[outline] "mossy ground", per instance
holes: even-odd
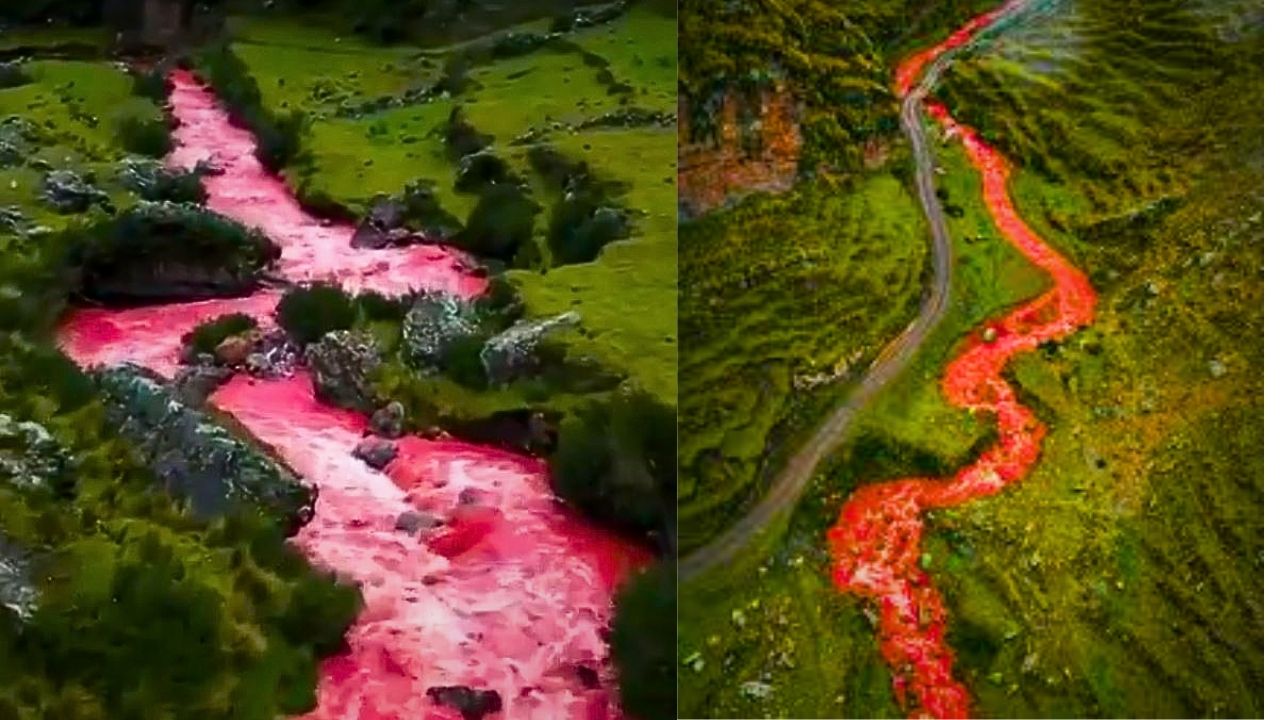
[[[116,163],[127,154],[120,142],[119,123],[123,117],[139,117],[155,122],[163,121],[163,113],[151,100],[133,95],[133,77],[119,67],[103,62],[51,60],[38,60],[26,64],[31,83],[0,90],[0,117],[18,116],[33,124],[38,137],[33,158],[47,162],[53,168],[95,173],[99,185],[119,207],[136,201],[118,181]],[[17,207],[30,221],[56,230],[64,228],[75,216],[60,214],[40,199],[42,172],[28,166],[0,168],[0,207]]]
[[[929,570],[946,595],[958,674],[975,695],[976,711],[988,716],[1258,716],[1262,699],[1261,236],[1261,6],[1250,1],[1189,7],[1176,3],[1148,3],[1141,23],[1118,23],[1124,4],[1101,0],[1059,7],[960,62],[945,76],[941,94],[961,122],[973,123],[1017,164],[1011,194],[1032,226],[1088,273],[1100,297],[1094,326],[1014,361],[1007,374],[1050,429],[1041,459],[1028,478],[997,496],[930,516],[925,549]],[[858,420],[843,451],[826,464],[784,529],[774,529],[754,552],[777,563],[800,557],[826,571],[824,532],[852,488],[884,477],[947,473],[986,441],[988,423],[944,404],[936,380],[958,337],[975,323],[1042,289],[1043,279],[993,235],[957,148],[940,146],[941,185],[965,215],[950,220],[958,255],[956,306],[910,369]],[[725,567],[682,588],[694,610],[681,614],[681,657],[721,637],[721,653],[763,661],[780,642],[829,643],[831,635],[859,638],[846,667],[853,675],[880,664],[872,635],[859,615],[827,629],[774,628],[764,641],[724,632],[730,611],[759,597],[766,606],[789,598],[816,603],[831,617],[863,604],[854,597],[817,598],[791,578],[775,586]],[[809,698],[829,693],[824,666],[802,665],[780,682],[805,699],[789,704],[744,704],[735,675],[710,662],[700,675],[681,666],[681,687],[699,688],[681,710],[693,715],[838,714],[836,706],[815,707]],[[887,681],[847,687],[859,715],[876,715],[886,697]]]
[[[822,401],[833,386],[840,389],[867,368],[883,346],[917,314],[926,282],[928,244],[923,216],[908,188],[886,171],[840,184],[808,183],[783,196],[757,195],[739,205],[682,226],[680,260],[681,401],[680,486],[681,551],[688,552],[730,524],[768,481],[761,476],[761,464],[777,443],[784,419]]]
[[[675,18],[642,2],[614,21],[568,34],[530,53],[476,62],[467,67],[467,88],[448,96],[346,118],[340,106],[434,85],[450,68],[451,58],[510,32],[547,32],[552,19],[530,22],[492,36],[445,47],[374,46],[334,28],[337,19],[317,17],[305,22],[246,16],[231,21],[232,49],[258,84],[266,109],[278,115],[300,109],[310,117],[296,161],[284,173],[305,201],[359,215],[378,194],[397,195],[409,181],[425,180],[433,186],[443,208],[462,221],[475,206],[478,196],[454,189],[457,166],[447,155],[440,129],[456,106],[479,132],[494,136],[494,150],[534,187],[543,209],[537,230],[542,232],[558,189],[542,188],[527,161],[528,146],[512,142],[534,128],[545,132],[540,139],[572,160],[585,160],[594,176],[621,181],[627,188],[620,201],[641,216],[630,238],[610,245],[595,261],[540,271],[510,271],[509,276],[525,298],[530,316],[545,316],[573,309],[582,315],[582,332],[570,342],[574,350],[598,359],[671,404],[675,404],[675,302],[674,127],[602,128],[578,131],[573,126],[626,107],[659,111],[674,109]],[[609,92],[617,82],[629,83],[632,92]]]

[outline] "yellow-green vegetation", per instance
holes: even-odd
[[[1146,3],[1141,20],[1120,30],[1113,19],[1126,13],[1124,3],[1099,0],[1065,10],[1040,29],[1029,27],[1002,42],[995,55],[962,62],[944,85],[960,119],[978,121],[1030,169],[1016,176],[1013,193],[1035,227],[1076,257],[1100,293],[1095,326],[1014,364],[1009,375],[1051,428],[1039,466],[1018,488],[935,518],[929,547],[954,616],[952,632],[962,671],[985,714],[1005,716],[1259,716],[1262,710],[1262,346],[1261,3],[1228,2],[1196,9],[1172,2]],[[1074,52],[1060,53],[1062,37],[1073,38]]]
[[[128,73],[105,62],[38,60],[24,65],[31,82],[0,90],[0,118],[16,118],[7,122],[6,140],[11,139],[20,155],[0,166],[0,207],[17,207],[33,225],[42,225],[58,231],[74,216],[60,213],[40,199],[44,169],[64,169],[96,175],[96,183],[118,207],[137,200],[119,183],[117,163],[128,153],[120,130],[125,123],[139,122],[163,127],[164,115],[151,100],[133,94],[134,81]]]
[[[680,584],[677,640],[679,717],[901,717],[892,696],[887,668],[879,660],[872,621],[856,605],[838,597],[830,583],[821,546],[811,542],[797,543],[789,539],[789,522],[783,515],[762,531],[730,562]]]
[[[600,359],[607,367],[621,371],[646,390],[672,406],[676,401],[676,273],[677,237],[675,175],[675,136],[669,129],[598,129],[555,139],[553,147],[566,157],[583,161],[602,178],[623,183],[628,188],[622,201],[641,212],[629,238],[607,245],[594,262],[556,267],[544,272],[512,271],[507,274],[520,292],[530,315],[537,317],[573,309],[582,316],[583,333],[569,340],[572,351]]]
[[[862,142],[897,136],[897,104],[891,87],[894,64],[927,38],[958,26],[998,0],[955,0],[922,4],[908,0],[805,0],[784,5],[761,0],[727,3],[716,0],[693,0],[682,4],[680,30],[680,88],[691,100],[694,139],[713,139],[718,131],[713,120],[726,91],[753,92],[783,83],[803,105],[804,159],[813,166],[849,169],[862,167]]]
[[[790,431],[802,430],[833,392],[859,376],[892,337],[902,330],[919,309],[928,269],[926,227],[912,192],[890,173],[880,173],[839,185],[806,184],[783,196],[756,195],[735,207],[682,226],[680,258],[680,548],[685,553],[715,536],[768,486],[761,465]]]
[[[976,712],[993,717],[1260,715],[1262,666],[1261,269],[1261,5],[1243,1],[1190,9],[1178,3],[1147,3],[1141,21],[1119,25],[1126,3],[1092,0],[1041,15],[953,67],[941,90],[961,122],[974,122],[1019,164],[1011,191],[1027,221],[1087,272],[1100,297],[1094,326],[1014,361],[1007,373],[1022,397],[1050,427],[1039,463],[1027,478],[998,496],[930,516],[923,563],[946,595],[958,674],[975,695]],[[990,440],[989,422],[947,406],[937,391],[938,376],[960,337],[982,319],[1042,290],[1044,279],[997,239],[978,203],[976,177],[955,147],[938,147],[958,262],[953,309],[902,377],[879,396],[851,431],[848,445],[824,467],[784,529],[774,529],[755,556],[825,564],[825,532],[852,488],[887,477],[947,474]],[[877,715],[885,711],[885,682],[849,685],[853,706],[814,706],[811,700],[748,704],[713,663],[699,673],[681,666],[681,687],[707,689],[692,696],[686,714]],[[719,569],[681,590],[684,602],[709,616],[681,617],[681,655],[706,650],[715,631],[723,655],[762,657],[753,640],[725,644],[725,608],[742,606],[763,583]],[[803,665],[786,675],[769,666],[778,693],[798,682],[808,698],[826,688],[808,684],[823,668]],[[801,583],[790,577],[760,597],[763,607],[796,596]],[[865,605],[849,596],[809,601],[832,615]],[[791,634],[775,625],[763,644],[774,646],[818,635],[809,627]],[[878,663],[871,633],[856,641],[866,654],[846,669]],[[855,618],[841,628],[853,636],[866,626]]]

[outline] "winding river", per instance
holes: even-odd
[[[210,397],[211,404],[233,416],[320,490],[315,517],[294,539],[312,561],[360,584],[365,606],[347,636],[349,650],[323,661],[314,720],[451,720],[461,717],[455,709],[434,703],[427,692],[431,687],[460,685],[499,692],[503,711],[489,717],[602,720],[621,717],[605,634],[611,617],[613,591],[630,572],[648,562],[648,552],[579,518],[554,499],[542,461],[456,440],[399,439],[397,457],[382,473],[350,455],[366,427],[364,416],[319,403],[304,370],[288,379],[259,381],[239,374]],[[255,141],[249,132],[234,126],[212,92],[186,71],[173,72],[170,103],[178,124],[170,164],[186,167],[210,159],[222,172],[204,179],[211,209],[265,231],[283,249],[278,271],[289,282],[332,280],[350,291],[373,290],[390,296],[424,288],[473,297],[485,291],[485,281],[468,273],[468,259],[441,245],[361,251],[349,247],[352,226],[315,219],[303,210],[281,180],[264,169],[254,157]],[[230,312],[245,312],[269,327],[280,291],[265,290],[249,297],[125,309],[80,309],[69,316],[60,330],[60,345],[83,367],[131,361],[171,377],[177,370],[182,335],[201,322]],[[413,509],[449,519],[446,525],[416,538],[395,528],[397,517]]]
[[[998,438],[975,462],[946,479],[910,478],[859,487],[844,506],[838,521],[828,532],[834,585],[872,600],[878,606],[881,651],[893,674],[893,689],[900,704],[914,716],[967,718],[970,707],[969,693],[953,672],[953,654],[946,642],[946,609],[940,593],[919,564],[925,513],[995,494],[1026,476],[1038,458],[1046,428],[1018,398],[1001,373],[1013,355],[1031,351],[1046,341],[1062,339],[1093,320],[1095,296],[1086,276],[1047,244],[1019,217],[1008,191],[1010,164],[971,129],[956,122],[942,104],[929,100],[924,109],[950,136],[959,138],[972,165],[981,173],[984,202],[1002,236],[1053,280],[1051,290],[973,331],[943,373],[942,389],[947,400],[956,406],[995,416]],[[1018,0],[970,22],[940,44],[906,60],[899,68],[896,85],[900,95],[912,93],[921,74],[936,74],[935,61],[970,42],[980,30],[1025,5]]]

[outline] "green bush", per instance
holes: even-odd
[[[117,135],[121,146],[129,152],[150,157],[163,157],[171,150],[172,146],[168,124],[164,117],[150,112],[142,112],[132,109],[127,109],[120,112],[116,120]]]
[[[224,44],[210,46],[195,57],[198,70],[215,90],[222,101],[231,108],[237,120],[245,124],[254,134],[259,143],[255,155],[268,169],[279,170],[297,155],[301,144],[301,137],[307,122],[305,114],[297,110],[283,116],[274,114],[263,106],[260,90],[245,64]]]
[[[197,326],[183,337],[183,343],[191,348],[195,353],[207,353],[212,354],[215,348],[225,339],[248,331],[258,327],[258,322],[252,317],[242,313],[234,313],[220,316],[206,321]]]
[[[315,284],[291,289],[282,298],[276,310],[276,317],[281,327],[297,342],[304,345],[316,342],[330,331],[351,329],[357,320],[357,305],[340,287],[324,284]]]
[[[279,257],[280,249],[262,233],[197,205],[162,202],[141,202],[116,216],[68,230],[71,266],[80,272],[82,293],[96,299],[117,300],[219,297],[249,292],[256,286],[261,273]]]
[[[400,299],[390,298],[373,291],[363,291],[355,297],[354,304],[360,323],[387,322],[393,322],[398,324],[402,322],[408,308],[406,303]]]
[[[465,228],[453,237],[452,242],[462,249],[480,256],[510,262],[524,245],[532,241],[535,217],[541,208],[522,189],[510,184],[500,184],[486,187],[480,196],[479,201],[469,216]]]
[[[614,660],[618,668],[622,706],[627,716],[639,720],[665,720],[676,717],[676,564],[673,558],[667,560],[637,575],[619,590],[616,600],[616,609],[610,634],[610,643]]]
[[[559,433],[559,444],[551,462],[553,485],[558,495],[587,514],[626,531],[643,535],[660,546],[671,548],[673,535],[676,477],[676,416],[674,407],[662,404],[650,395],[624,387],[615,391],[608,401],[597,400],[584,403],[562,422]]]
[[[480,353],[487,338],[481,335],[470,335],[456,340],[447,347],[444,354],[443,371],[446,376],[463,387],[482,390],[488,387],[488,377],[480,357]]]

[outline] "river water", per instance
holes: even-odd
[[[484,446],[451,440],[399,439],[399,456],[382,472],[351,456],[365,425],[365,417],[317,402],[304,370],[290,378],[265,382],[240,374],[210,397],[211,404],[230,414],[320,490],[315,517],[294,539],[312,561],[359,584],[366,605],[348,635],[349,651],[323,661],[314,720],[451,720],[461,715],[427,697],[430,687],[457,685],[498,691],[503,701],[503,713],[490,717],[600,720],[621,717],[605,634],[611,618],[613,591],[628,574],[649,561],[647,551],[576,516],[554,499],[544,462]],[[390,296],[414,290],[440,290],[471,298],[485,291],[485,280],[468,272],[468,259],[448,247],[428,246],[361,251],[349,247],[352,226],[317,219],[302,209],[285,184],[256,161],[252,134],[234,126],[212,92],[186,71],[173,72],[170,102],[178,123],[169,163],[187,168],[207,159],[223,171],[204,180],[210,209],[265,231],[283,249],[278,273],[290,281],[332,280],[350,291],[373,290]],[[268,327],[280,291],[266,290],[248,297],[114,310],[95,308],[72,311],[60,329],[60,344],[83,367],[131,360],[170,377],[177,371],[181,336],[205,319],[242,311]],[[419,539],[395,529],[396,518],[406,511],[425,511],[448,521]]]
[[[995,494],[1026,477],[1038,459],[1046,427],[1021,403],[1002,374],[1009,360],[1050,340],[1060,340],[1092,321],[1096,299],[1087,277],[1034,232],[1018,214],[1008,189],[1011,164],[969,127],[957,123],[941,103],[930,100],[925,109],[950,137],[958,137],[970,162],[981,175],[983,202],[1002,237],[1053,280],[1052,289],[973,331],[943,372],[942,391],[950,403],[996,419],[997,440],[972,463],[946,479],[912,478],[868,485],[857,489],[844,506],[836,524],[828,532],[835,587],[869,598],[878,609],[881,651],[892,672],[894,695],[911,716],[957,718],[969,716],[970,694],[953,672],[954,655],[946,640],[946,608],[941,595],[919,562],[926,513]],[[900,95],[909,93],[927,66],[945,53],[972,43],[977,33],[1023,7],[1023,0],[1015,0],[968,23],[941,43],[905,60],[899,67],[896,86]]]

